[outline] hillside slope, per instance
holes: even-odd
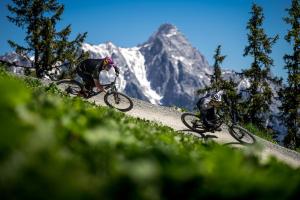
[[[149,200],[172,199],[238,199],[243,198],[264,199],[294,199],[299,196],[300,176],[299,169],[294,169],[287,165],[273,159],[263,164],[250,150],[242,151],[215,143],[203,141],[192,135],[176,131],[162,124],[169,124],[180,129],[180,124],[176,120],[179,113],[169,108],[156,106],[134,99],[135,107],[130,113],[133,117],[106,107],[87,102],[79,98],[71,98],[62,93],[53,84],[45,83],[44,87],[38,80],[25,78],[21,80],[15,76],[9,75],[0,68],[0,126],[1,130],[0,151],[0,188],[2,199],[142,199]],[[163,121],[159,124],[148,120],[137,119],[145,116],[152,120]],[[89,100],[101,105],[101,96]]]
[[[259,137],[255,136],[257,143],[254,148],[251,146],[245,146],[239,143],[229,134],[228,130],[223,127],[223,131],[219,132],[203,134],[206,135],[208,139],[211,139],[219,143],[228,145],[232,145],[239,148],[247,148],[252,151],[256,151],[256,154],[264,160],[268,159],[271,155],[282,161],[292,166],[296,167],[300,167],[300,154],[297,152],[283,147],[277,144],[274,144]],[[182,113],[178,111],[173,108],[150,104],[150,103],[133,98],[134,106],[132,110],[125,114],[143,119],[154,121],[170,127],[177,131],[187,132],[187,129],[183,123],[182,123],[180,118]],[[94,102],[99,105],[104,105],[103,94],[89,99],[90,102]],[[192,133],[200,138],[204,136],[197,133],[188,131],[188,133]]]

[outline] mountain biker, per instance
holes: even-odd
[[[214,129],[218,131],[222,131],[220,127],[215,127],[217,126],[216,123],[217,119],[216,110],[217,107],[221,106],[222,101],[222,97],[221,97],[223,92],[221,91],[218,92],[210,94],[208,94],[205,96],[199,99],[200,100],[196,104],[200,112],[200,116],[204,125],[205,128],[208,129]]]
[[[99,75],[102,70],[104,70],[108,71],[113,67],[117,77],[119,74],[119,70],[117,66],[116,66],[111,58],[107,56],[108,57],[106,57],[102,59],[87,59],[81,62],[76,69],[77,74],[81,77],[84,83],[83,96],[87,96],[87,91],[93,90],[93,86],[97,88],[97,92],[100,92],[105,91],[103,87],[103,86],[100,85],[99,79]]]

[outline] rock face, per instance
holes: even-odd
[[[152,35],[147,42],[140,46],[140,50],[145,58],[145,63],[147,74],[147,78],[150,82],[152,87],[158,94],[162,96],[161,103],[168,106],[175,105],[181,107],[192,108],[196,100],[195,94],[196,90],[203,87],[209,83],[209,77],[205,74],[211,74],[212,69],[202,54],[192,46],[179,30],[174,26],[169,24],[165,24],[160,26],[157,32]]]

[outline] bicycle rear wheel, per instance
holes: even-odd
[[[204,130],[202,122],[200,118],[196,114],[190,113],[184,113],[181,115],[181,119],[184,125],[188,128],[192,130],[197,132],[198,131],[202,131]]]
[[[254,144],[256,141],[255,137],[247,130],[244,128],[238,125],[232,125],[229,130],[229,133],[238,141],[242,144],[248,144],[246,145]]]
[[[131,99],[126,95],[122,93],[118,92],[112,92],[110,93],[106,93],[104,97],[104,102],[110,107],[114,108],[123,112],[125,112],[131,110],[133,107],[133,103]]]
[[[80,83],[74,80],[68,79],[63,79],[65,80],[61,80],[57,82],[56,83],[59,89],[60,89],[68,94],[70,94],[72,96],[78,96],[78,94],[82,91],[83,87]]]

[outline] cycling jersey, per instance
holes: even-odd
[[[99,76],[100,72],[104,69],[104,67],[103,63],[104,59],[86,59],[80,63],[76,70],[77,74],[81,77],[84,82],[85,88],[89,90],[96,86],[93,79],[99,79]],[[117,74],[119,74],[119,70],[116,65],[111,65],[113,66],[116,73]]]
[[[201,112],[201,110],[206,110],[211,108],[211,105],[210,107],[209,103],[211,100],[211,94],[206,94],[206,95],[202,97],[198,100],[197,104],[196,104],[198,108]]]
[[[98,79],[99,74],[102,69],[102,59],[87,59],[83,61],[78,65],[77,71],[79,74],[83,73],[83,74],[92,76],[92,78],[97,79]]]
[[[203,121],[203,122],[206,127],[214,127],[216,119],[217,119],[216,112],[216,108],[209,102],[211,102],[214,95],[215,94],[207,94],[207,95],[199,99],[198,103],[197,101],[197,106],[200,112],[200,116]]]

